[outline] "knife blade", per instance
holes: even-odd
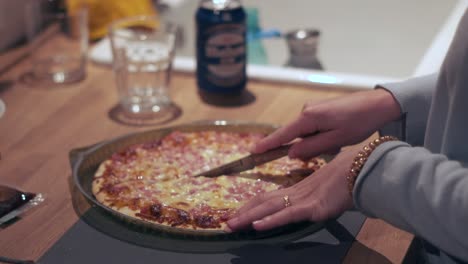
[[[256,154],[252,154],[245,157],[228,163],[212,169],[194,175],[194,177],[204,176],[205,177],[216,177],[222,175],[229,175],[239,173],[247,170],[252,169],[256,166],[278,159],[287,155],[290,148],[292,144],[287,144],[262,153]]]

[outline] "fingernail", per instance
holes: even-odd
[[[229,226],[235,226],[236,220],[237,222],[236,218],[233,218],[229,220],[225,223]]]
[[[254,225],[262,224],[260,223],[264,220],[257,220],[252,223]]]
[[[250,153],[256,153],[257,151],[257,146],[255,146],[257,145],[253,146],[249,149]]]

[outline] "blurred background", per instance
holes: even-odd
[[[286,68],[307,68],[326,72],[350,74],[354,76],[368,76],[380,79],[400,79],[435,71],[440,63],[450,40],[456,24],[458,10],[466,8],[466,1],[454,0],[380,1],[368,0],[359,0],[350,2],[317,0],[312,1],[304,0],[272,1],[264,0],[244,0],[243,4],[249,15],[249,64]],[[169,20],[176,23],[180,26],[177,58],[193,59],[195,47],[194,16],[199,1],[189,0],[71,0],[67,1],[47,0],[0,0],[0,67],[0,71],[23,55],[9,56],[8,60],[2,57],[7,51],[21,46],[24,42],[24,5],[29,1],[40,1],[51,9],[71,11],[84,4],[89,8],[90,39],[95,42],[105,37],[109,23],[118,18],[142,14],[158,15],[162,20]],[[291,48],[288,44],[287,33],[298,38],[297,31],[304,29],[319,32],[314,37],[314,50],[308,62],[297,62],[291,56]],[[176,60],[175,69],[179,66]]]

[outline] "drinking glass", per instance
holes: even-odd
[[[111,42],[113,58],[113,67],[119,98],[119,102],[122,114],[119,121],[131,124],[149,124],[162,122],[174,115],[174,106],[170,94],[170,82],[172,70],[172,64],[175,51],[176,25],[168,23],[161,23],[157,17],[143,16],[120,19],[111,24],[109,34]]]
[[[44,81],[54,83],[69,83],[79,81],[85,78],[86,74],[86,61],[88,45],[88,29],[87,25],[88,17],[87,9],[83,8],[79,9],[72,13],[52,13],[39,4],[44,1],[29,1],[25,7],[26,14],[25,21],[26,35],[29,43],[30,53],[32,64],[31,74],[35,81]]]

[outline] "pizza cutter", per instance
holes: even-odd
[[[288,144],[270,150],[263,153],[257,154],[252,154],[245,157],[206,171],[194,175],[194,177],[204,176],[205,177],[216,177],[222,175],[230,175],[239,173],[248,170],[252,169],[256,166],[278,159],[287,155],[292,144]]]

